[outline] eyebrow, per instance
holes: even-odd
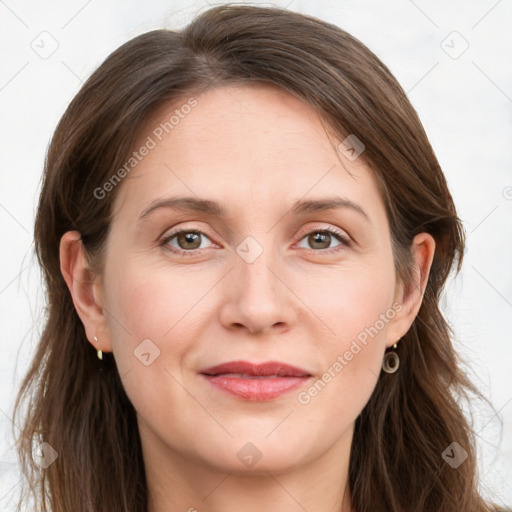
[[[156,210],[163,208],[173,209],[188,212],[202,213],[221,218],[227,218],[228,214],[227,210],[217,202],[213,200],[204,199],[193,197],[170,197],[168,198],[156,200],[149,204],[140,215],[139,220],[143,219]],[[335,196],[312,200],[301,200],[295,201],[289,211],[296,215],[337,209],[341,208],[350,209],[358,213],[368,221],[370,221],[369,217],[362,207],[358,204],[346,198]]]

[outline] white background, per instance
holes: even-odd
[[[403,86],[419,114],[446,175],[468,237],[464,268],[457,279],[451,282],[442,306],[455,330],[457,348],[469,364],[471,376],[500,414],[481,408],[474,410],[479,448],[483,492],[501,504],[512,505],[512,224],[512,0],[449,1],[403,0],[330,1],[288,0],[272,4],[313,15],[337,25],[359,38],[387,64]],[[34,349],[40,329],[44,298],[41,293],[39,272],[33,256],[32,233],[44,155],[56,123],[83,82],[108,54],[130,38],[154,28],[180,28],[195,14],[209,7],[207,1],[121,1],[77,0],[48,2],[0,0],[1,61],[0,66],[0,232],[0,510],[12,510],[20,482],[11,435],[13,398]],[[44,46],[47,50],[57,47],[53,55],[40,57],[33,48]]]

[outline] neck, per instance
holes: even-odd
[[[300,466],[286,469],[281,468],[257,469],[253,468],[244,472],[238,469],[214,467],[204,462],[185,457],[166,446],[158,446],[151,437],[150,433],[141,436],[145,463],[148,489],[148,512],[166,512],[173,510],[188,512],[237,512],[242,509],[246,512],[254,512],[264,510],[278,510],[282,512],[352,512],[351,498],[348,486],[348,469],[352,431],[347,439],[342,440],[318,458]]]

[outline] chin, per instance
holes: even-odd
[[[237,451],[224,454],[215,459],[215,465],[224,471],[239,475],[256,476],[254,475],[268,476],[268,473],[275,475],[286,473],[295,469],[301,465],[302,459],[296,452],[283,450],[278,454],[264,448],[258,452],[253,446],[247,444]]]
[[[304,441],[296,442],[292,439],[286,439],[286,435],[279,435],[276,430],[266,438],[267,431],[262,435],[261,430],[253,436],[246,431],[242,436],[235,435],[222,443],[215,443],[217,449],[209,452],[207,463],[217,467],[223,471],[239,474],[263,475],[284,473],[308,462],[308,455],[314,460],[314,447],[305,445]],[[316,457],[322,453],[322,448],[318,447]]]

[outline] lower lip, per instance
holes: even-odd
[[[311,378],[309,377],[284,377],[254,378],[247,378],[227,377],[222,375],[212,376],[202,374],[213,386],[237,396],[246,400],[255,401],[266,401],[274,399],[285,393],[301,386]]]

